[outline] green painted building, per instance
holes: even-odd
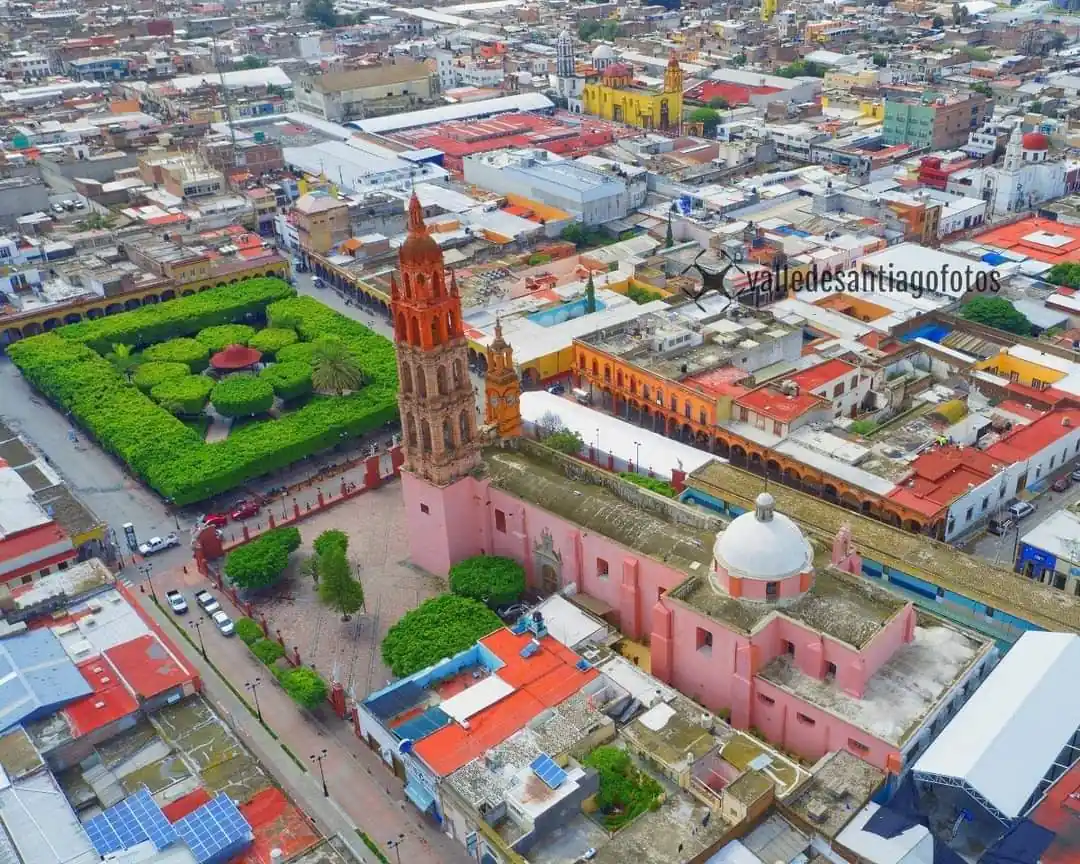
[[[883,141],[888,146],[907,144],[915,148],[944,149],[956,148],[967,142],[971,131],[980,125],[989,108],[986,97],[976,93],[958,97],[927,91],[918,99],[886,99],[883,126]]]
[[[936,112],[934,105],[915,104],[893,101],[886,101],[883,125],[884,144],[889,145],[908,144],[914,147],[928,147],[932,145]]]

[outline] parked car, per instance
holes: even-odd
[[[495,610],[497,615],[504,621],[509,622],[515,622],[524,614],[528,612],[529,608],[527,605],[520,603],[515,603],[499,607]]]
[[[51,207],[52,212],[56,214],[61,215],[65,212],[63,206],[57,203],[53,203]]]
[[[211,617],[221,633],[226,636],[232,636],[234,633],[234,623],[225,612],[219,609],[212,614]]]
[[[1072,483],[1071,475],[1063,475],[1056,479],[1050,488],[1056,492],[1063,492],[1069,489]]]
[[[254,516],[259,512],[261,506],[258,501],[251,500],[247,500],[238,503],[235,510],[230,514],[232,519],[236,521],[242,520]]]
[[[319,277],[313,277],[313,285],[315,288],[320,290],[326,288],[326,283]]]
[[[188,610],[188,604],[180,591],[174,589],[166,592],[166,596],[170,607],[175,614],[185,614]]]
[[[75,208],[80,210],[85,209],[87,205],[85,200],[80,198],[75,201]]]
[[[1072,480],[1080,482],[1080,468],[1079,468],[1071,472],[1070,476]]]
[[[153,537],[138,546],[139,553],[145,557],[156,554],[172,547],[179,546],[180,542],[179,538],[175,533],[171,533],[163,537]]]
[[[555,383],[547,388],[547,392],[554,395],[561,395],[565,394],[565,386],[561,383]]]
[[[1015,520],[1019,521],[1034,513],[1036,508],[1028,502],[1024,501],[1019,501],[1008,507],[1008,512]]]
[[[200,523],[219,528],[225,527],[228,522],[228,515],[224,513],[211,513],[200,516]]]
[[[206,613],[211,615],[215,612],[220,610],[220,605],[216,599],[206,590],[199,590],[194,596],[195,600],[198,604]]]
[[[999,536],[1005,535],[1016,525],[1016,521],[1010,516],[1002,516],[989,519],[988,528],[989,533]]]

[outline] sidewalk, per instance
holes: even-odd
[[[258,698],[263,717],[281,740],[276,743],[186,640],[176,640],[203,677],[207,696],[220,709],[236,717],[242,738],[327,833],[340,833],[362,849],[361,861],[374,863],[374,856],[363,846],[352,827],[360,827],[380,846],[404,833],[402,857],[413,864],[463,864],[468,861],[464,848],[425,821],[405,799],[401,782],[389,772],[379,758],[354,735],[351,724],[331,716],[329,728],[318,719],[302,713],[239,639],[222,637],[204,617],[201,631],[209,659],[240,693],[246,683],[259,677]],[[154,587],[159,598],[174,587],[190,595],[192,591],[210,586],[191,566],[188,575],[179,570],[154,575]],[[177,625],[190,631],[189,622],[201,614],[193,608],[186,617],[176,617],[156,608],[149,593],[137,595],[143,606],[171,633]],[[328,751],[323,764],[331,800],[324,799],[316,766],[303,775],[280,745],[284,744],[305,764],[313,754]],[[230,605],[227,597],[219,595],[223,605]],[[234,618],[243,613],[231,609]]]

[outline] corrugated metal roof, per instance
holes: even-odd
[[[385,133],[450,121],[518,111],[551,110],[554,106],[551,100],[541,94],[529,93],[495,99],[449,105],[436,108],[367,119],[352,124],[363,132],[374,133]]]

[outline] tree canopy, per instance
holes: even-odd
[[[314,342],[312,357],[312,383],[315,389],[321,392],[341,395],[345,392],[359,390],[363,382],[363,376],[355,360],[344,343],[335,339],[319,339]]]
[[[309,21],[331,29],[337,25],[338,17],[332,0],[306,0],[303,10],[304,18]]]
[[[228,553],[225,560],[224,571],[227,578],[236,586],[243,589],[255,589],[264,588],[276,582],[287,568],[289,554],[301,545],[299,531],[294,527],[284,527],[268,531]]]
[[[346,558],[344,545],[333,544],[320,553],[318,559],[319,582],[318,587],[319,598],[323,603],[341,614],[342,620],[346,621],[364,606],[364,596],[361,584],[351,573],[349,563]]]
[[[452,593],[481,601],[492,607],[502,606],[516,602],[525,591],[525,570],[516,560],[507,557],[480,555],[458,562],[449,570],[449,582]]]
[[[575,456],[580,454],[584,448],[584,440],[578,432],[563,428],[546,436],[542,441],[545,445],[562,453]]]
[[[321,556],[325,554],[332,548],[339,548],[343,553],[347,550],[349,540],[348,536],[344,531],[337,529],[329,529],[318,535],[313,543],[313,550],[317,556]]]
[[[580,39],[585,43],[595,38],[609,42],[614,41],[617,36],[621,35],[622,29],[616,21],[606,21],[586,20],[579,25],[578,34]]]
[[[645,812],[658,806],[662,788],[658,782],[634,766],[629,754],[624,750],[611,746],[600,746],[584,757],[583,764],[596,770],[599,777],[599,789],[595,803],[604,817],[604,825],[610,830],[617,830]]]
[[[1080,263],[1063,262],[1053,265],[1043,278],[1047,281],[1054,284],[1074,288],[1080,288]]]
[[[721,120],[721,115],[716,109],[709,107],[699,107],[691,112],[689,116],[689,122],[694,123],[701,123],[703,127],[703,134],[707,137],[711,137],[715,135],[717,127]]]
[[[327,700],[329,689],[327,684],[314,670],[301,666],[284,672],[279,679],[283,688],[290,697],[301,706],[310,710],[314,710]]]
[[[447,594],[429,599],[405,615],[390,628],[381,646],[383,660],[397,677],[407,676],[467,649],[480,639],[503,625],[498,616],[480,602],[454,594]]]
[[[1012,303],[1005,298],[981,296],[975,298],[961,307],[959,313],[964,319],[1022,336],[1031,335],[1031,323],[1023,314],[1016,310]]]
[[[788,65],[784,66],[777,70],[777,74],[785,78],[808,77],[814,77],[823,78],[827,71],[826,67],[813,61],[808,61],[803,59],[799,59]]]

